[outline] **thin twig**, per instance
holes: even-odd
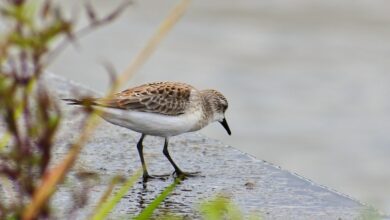
[[[71,147],[70,151],[62,162],[49,171],[35,193],[31,202],[27,207],[23,214],[23,219],[26,220],[35,219],[39,212],[39,211],[55,191],[55,187],[60,183],[73,165],[79,154],[83,146],[85,145],[92,133],[97,127],[99,123],[97,116],[100,112],[94,109],[90,114],[86,122],[85,128],[79,137]],[[178,20],[188,7],[190,0],[181,0],[162,23],[159,27],[157,31],[148,42],[144,48],[130,65],[128,69],[121,75],[106,97],[112,96],[117,88],[128,80],[139,68],[146,60],[156,48],[163,38]]]
[[[118,84],[128,81],[131,77],[145,62],[155,50],[162,40],[172,28],[178,21],[184,13],[188,7],[191,1],[189,0],[183,0],[177,4],[172,10],[169,14],[167,18],[163,20],[163,21],[158,28],[156,32],[152,36],[149,40],[144,48],[140,51],[135,59],[133,59],[129,66],[125,70],[118,79]]]
[[[90,22],[87,26],[82,28],[74,33],[71,37],[67,37],[60,43],[47,55],[47,59],[43,62],[43,66],[47,66],[54,61],[65,48],[72,42],[76,39],[79,39],[87,35],[96,29],[100,27],[108,24],[113,20],[119,16],[127,7],[133,3],[134,2],[130,0],[126,0],[121,4],[112,12],[104,17],[100,19],[96,19]],[[87,5],[87,11],[91,14],[90,10],[92,9],[88,9],[88,3]]]

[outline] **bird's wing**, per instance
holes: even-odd
[[[158,113],[166,115],[179,115],[184,113],[189,104],[191,92],[194,88],[189,85],[181,83],[163,82],[151,83],[128,89],[116,94],[111,99],[95,99],[94,104],[107,107],[114,108],[134,110],[136,111]]]

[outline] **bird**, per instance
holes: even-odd
[[[153,82],[130,88],[115,94],[107,98],[62,99],[68,103],[68,104],[86,106],[101,112],[100,116],[105,120],[115,125],[120,126],[142,134],[137,144],[137,148],[141,162],[143,171],[143,181],[156,177],[156,175],[149,175],[143,155],[143,141],[146,136],[156,136],[164,138],[163,153],[175,170],[174,173],[179,177],[187,177],[196,175],[200,172],[185,172],[181,170],[171,157],[168,150],[169,138],[184,133],[198,131],[213,122],[218,122],[222,125],[229,135],[231,135],[231,131],[225,117],[225,113],[228,107],[228,102],[223,94],[213,89],[199,90],[189,84],[178,82]]]

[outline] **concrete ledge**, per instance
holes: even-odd
[[[168,209],[173,212],[193,219],[198,217],[197,206],[200,202],[221,192],[228,194],[245,213],[257,212],[265,219],[364,219],[364,215],[368,212],[373,212],[370,208],[348,197],[318,185],[308,180],[241,152],[216,140],[210,139],[198,133],[191,133],[172,138],[170,147],[171,155],[181,168],[188,171],[201,171],[201,176],[184,180],[163,203],[158,210],[162,211]],[[126,129],[103,122],[89,142],[84,148],[74,169],[79,170],[96,172],[101,176],[98,185],[93,187],[91,191],[92,198],[84,210],[76,213],[76,219],[84,219],[90,212],[106,188],[110,178],[118,174],[126,176],[132,175],[140,166],[138,155],[136,148],[136,143],[140,135]],[[167,186],[174,180],[170,178],[166,180],[153,180],[147,183],[146,189],[141,183],[137,183],[120,202],[115,211],[110,217],[116,219],[127,214],[136,214],[152,200]],[[61,131],[56,143],[55,156],[57,162],[63,157],[70,142],[78,136],[81,122],[83,115],[73,107],[61,103],[64,118]],[[163,139],[148,136],[144,142],[146,161],[151,174],[163,174],[173,172],[172,168],[162,153]],[[94,92],[82,86],[53,75],[48,75],[46,81],[58,98],[65,98],[74,97],[76,93],[81,94],[92,94]],[[57,208],[61,217],[61,209],[71,206],[72,191],[78,187],[73,171],[64,185],[59,190],[52,201]]]

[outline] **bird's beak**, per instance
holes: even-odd
[[[231,135],[231,132],[227,122],[225,118],[224,118],[222,122],[220,122],[221,124],[226,130],[229,135]]]

